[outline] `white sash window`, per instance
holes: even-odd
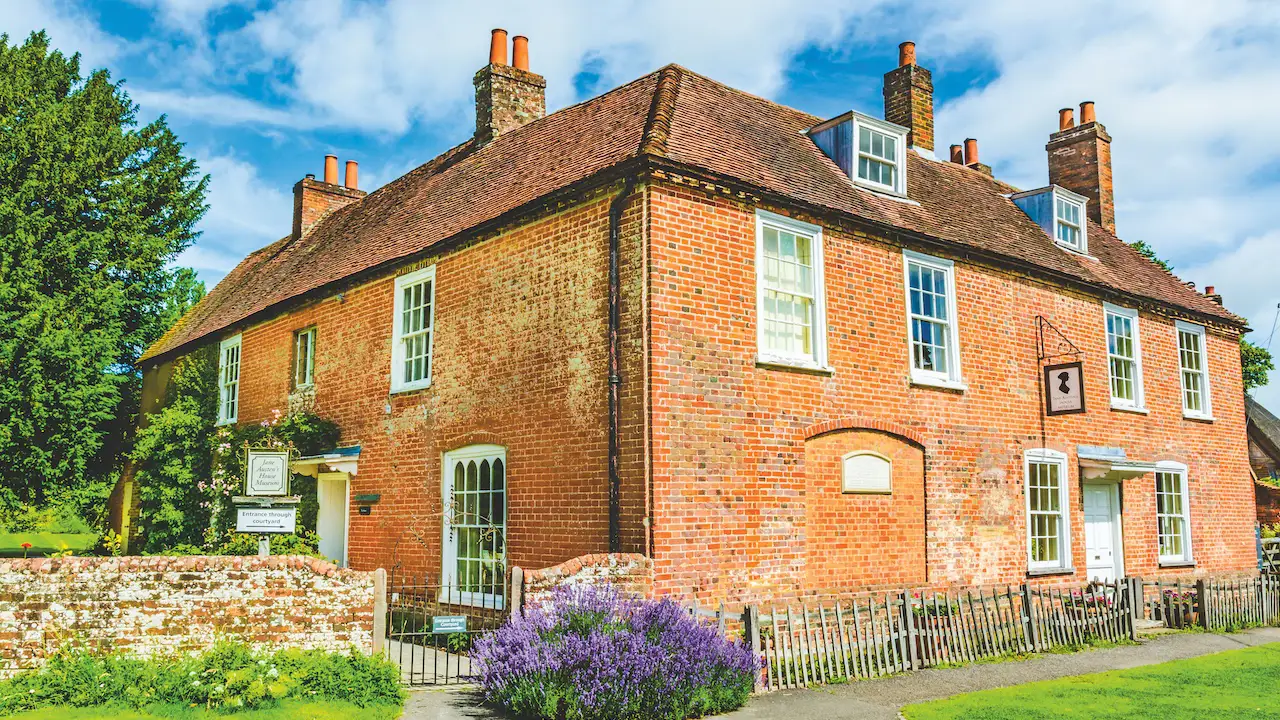
[[[444,453],[443,495],[445,505],[443,536],[442,601],[501,609],[504,601],[506,558],[506,460],[504,447],[491,445],[475,445]]]
[[[241,334],[222,341],[220,348],[219,377],[219,403],[218,424],[234,424],[238,418],[239,396],[238,389],[240,374],[241,348]]]

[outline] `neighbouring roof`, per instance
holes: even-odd
[[[1280,459],[1280,420],[1266,408],[1250,396],[1245,395],[1247,418],[1250,429],[1250,434],[1263,448],[1270,455],[1276,459]]]
[[[434,245],[629,160],[649,156],[738,182],[808,205],[1029,264],[1073,280],[1170,305],[1243,327],[1244,321],[1153,264],[1097,224],[1089,223],[1090,259],[1064,252],[1006,196],[1017,189],[955,163],[933,161],[908,152],[908,203],[858,189],[803,132],[822,119],[734,89],[672,64],[619,88],[516,129],[479,148],[469,140],[326,218],[299,241],[286,237],[251,254],[143,355],[143,361],[181,350],[279,304],[356,274],[422,253]]]

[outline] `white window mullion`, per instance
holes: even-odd
[[[922,255],[911,251],[904,251],[904,269],[911,380],[916,383],[962,388],[954,276],[954,263],[948,260]]]
[[[444,602],[502,609],[506,566],[506,531],[507,513],[506,492],[508,481],[505,448],[493,445],[475,445],[444,453],[442,491],[446,506],[443,528],[443,545],[440,599]]]
[[[1200,419],[1212,419],[1212,412],[1207,363],[1207,345],[1204,327],[1176,320],[1175,329],[1178,345],[1179,365],[1183,412],[1186,417]]]
[[[1179,463],[1158,463],[1156,475],[1157,534],[1159,560],[1163,563],[1177,563],[1192,562],[1193,558],[1191,546],[1189,493],[1186,468]]]
[[[826,330],[823,279],[822,232],[820,227],[762,210],[757,210],[757,295],[758,354],[760,362],[823,369],[826,364]]]
[[[1138,311],[1106,304],[1104,309],[1111,397],[1112,408],[1145,411],[1143,389]]]
[[[391,380],[391,393],[424,388],[431,384],[432,352],[434,333],[435,285],[434,280],[435,270],[434,266],[396,277],[395,288]]]
[[[219,376],[219,402],[218,425],[233,424],[238,421],[239,394],[242,336],[237,335],[223,341],[220,345]]]
[[[1024,458],[1025,488],[1027,519],[1027,543],[1028,567],[1032,570],[1046,570],[1067,569],[1071,566],[1069,495],[1066,456],[1060,452],[1036,449],[1026,451]]]

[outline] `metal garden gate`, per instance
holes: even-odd
[[[402,683],[411,686],[441,685],[471,682],[473,674],[471,653],[474,642],[479,636],[498,627],[505,621],[510,607],[507,586],[502,577],[490,584],[469,583],[461,585],[441,584],[419,576],[403,576],[389,575],[387,584],[386,651],[388,658],[400,666]]]

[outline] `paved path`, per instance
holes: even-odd
[[[951,669],[919,671],[881,679],[802,690],[776,692],[753,699],[746,708],[720,717],[729,720],[759,720],[781,718],[788,720],[833,720],[844,718],[896,720],[901,706],[962,693],[1109,670],[1124,669],[1280,641],[1280,628],[1258,628],[1230,635],[1183,633],[1160,635],[1137,645],[1059,655],[1041,655],[1028,660],[970,665]],[[479,705],[479,698],[473,689],[412,692],[402,720],[459,720],[475,718],[500,719],[507,717]]]

